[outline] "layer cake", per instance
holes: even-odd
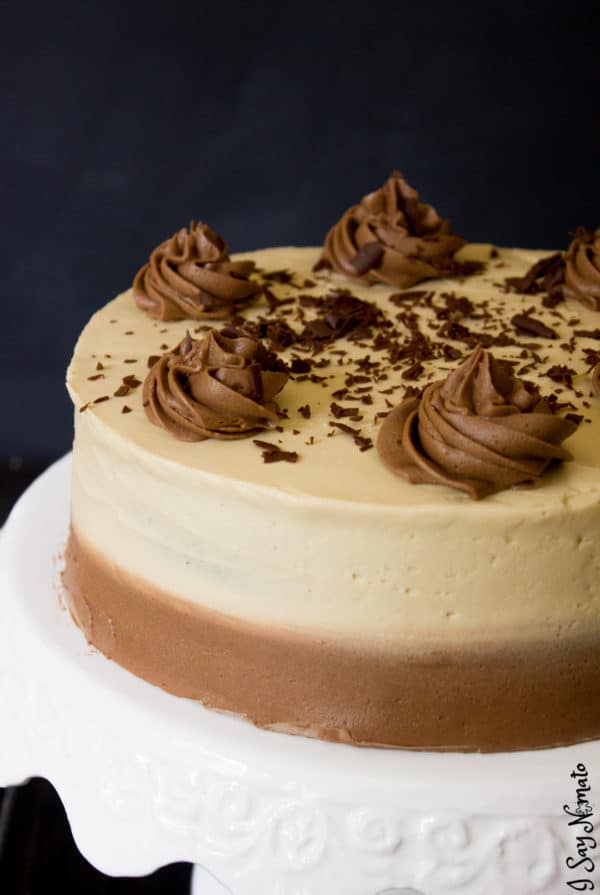
[[[563,286],[560,296],[548,279],[548,253],[456,242],[450,247],[452,263],[402,287],[365,274],[364,262],[383,269],[381,255],[368,247],[350,275],[336,270],[335,249],[273,247],[231,257],[253,289],[236,288],[226,313],[223,300],[195,318],[151,289],[127,290],[96,313],[80,335],[68,373],[68,388],[75,406],[71,535],[66,552],[65,580],[71,612],[90,643],[129,670],[168,691],[244,717],[262,727],[348,743],[437,750],[508,750],[546,747],[600,737],[600,501],[599,406],[591,374],[600,357],[598,313]],[[486,487],[480,494],[448,483],[417,483],[386,464],[379,438],[406,400],[418,407],[424,390],[451,375],[481,351],[540,394],[561,431],[560,442],[518,487]],[[234,356],[244,338],[260,338],[287,373],[265,411],[240,431],[222,426],[213,438],[190,416],[178,438],[169,427],[176,409],[169,387],[167,356],[180,366],[211,337]]]

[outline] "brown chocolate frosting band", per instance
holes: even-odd
[[[450,222],[439,217],[434,208],[419,201],[418,193],[410,186],[399,172],[394,172],[381,189],[364,197],[359,204],[349,208],[326,236],[322,260],[336,271],[371,282],[381,282],[405,289],[422,280],[443,275],[450,270],[452,256],[464,243],[463,238],[452,234]]]
[[[497,751],[551,747],[600,737],[600,714],[590,708],[600,703],[600,666],[597,642],[578,637],[553,639],[540,634],[538,643],[512,642],[497,646],[446,646],[424,644],[401,651],[357,649],[327,637],[288,632],[235,619],[185,603],[122,571],[87,547],[72,529],[66,552],[65,582],[69,610],[91,644],[134,674],[176,695],[193,698],[210,707],[234,712],[262,727],[342,742],[434,750]]]

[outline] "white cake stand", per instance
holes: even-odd
[[[5,724],[0,740],[0,785],[14,784],[34,775],[49,778],[63,799],[77,845],[90,862],[109,875],[140,875],[177,860],[197,864],[193,888],[197,895],[374,895],[411,892],[427,895],[550,895],[569,892],[568,880],[586,878],[600,886],[600,871],[568,871],[565,859],[576,854],[576,834],[562,808],[575,803],[575,784],[569,774],[578,763],[585,763],[600,794],[600,743],[539,752],[493,755],[430,754],[356,748],[261,731],[235,718],[208,711],[192,701],[176,698],[135,678],[88,647],[59,601],[58,564],[67,529],[70,459],[66,456],[36,481],[14,509],[0,543],[0,703]]]

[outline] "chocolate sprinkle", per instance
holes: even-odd
[[[339,422],[334,422],[330,421],[328,426],[334,427],[339,429],[343,432],[347,434],[356,435],[360,435],[360,430]]]
[[[574,335],[581,338],[586,338],[596,340],[600,340],[600,328],[597,328],[593,330],[575,330]]]
[[[279,462],[283,461],[292,463],[296,463],[299,459],[298,453],[294,451],[287,451],[282,449],[277,445],[262,440],[254,439],[253,442],[256,446],[262,449],[262,456],[263,462],[268,463]]]
[[[362,246],[355,256],[349,261],[356,272],[357,276],[364,276],[371,268],[376,267],[383,256],[385,251],[384,246],[377,241],[373,241]]]
[[[565,414],[565,418],[578,425],[582,422],[584,418],[583,415],[570,412]]]
[[[306,373],[310,372],[311,368],[311,363],[309,360],[297,358],[294,358],[291,363],[291,373]]]
[[[330,410],[332,414],[336,419],[347,418],[357,422],[363,419],[357,407],[351,407],[345,408],[333,402],[330,405]]]
[[[526,313],[522,314],[517,314],[512,317],[510,322],[517,332],[541,338],[553,339],[557,338],[557,333],[541,321]]]
[[[568,388],[573,389],[573,378],[576,374],[576,371],[564,365],[560,365],[556,364],[549,368],[544,375],[556,382],[565,384]]]
[[[556,305],[563,299],[561,286],[564,281],[564,274],[565,264],[562,253],[558,252],[544,258],[534,264],[523,277],[510,277],[505,279],[504,283],[506,291],[510,291],[532,295],[546,291]]]
[[[130,374],[123,377],[122,382],[126,385],[131,389],[139,387],[142,383],[134,374]]]

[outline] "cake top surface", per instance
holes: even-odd
[[[540,296],[506,291],[505,279],[522,276],[548,252],[494,248],[489,245],[467,244],[455,257],[462,262],[482,262],[482,269],[470,275],[424,281],[407,291],[383,284],[369,285],[329,270],[313,270],[321,254],[320,248],[271,248],[235,255],[233,261],[255,261],[257,280],[266,286],[266,292],[239,313],[245,322],[271,324],[270,334],[285,343],[287,325],[297,334],[308,326],[315,337],[309,346],[296,342],[278,352],[293,367],[289,381],[276,399],[281,412],[279,426],[242,440],[185,442],[149,422],[143,406],[142,387],[151,360],[178,346],[189,331],[194,340],[223,321],[154,320],[137,307],[129,289],[95,313],[79,338],[68,373],[67,384],[77,409],[87,414],[113,438],[117,451],[120,438],[140,449],[140,463],[154,456],[210,477],[221,477],[248,488],[266,489],[286,500],[316,498],[393,507],[448,506],[471,503],[465,494],[442,485],[415,486],[393,474],[382,464],[374,445],[383,419],[404,397],[448,375],[483,338],[495,357],[513,362],[515,371],[580,420],[579,428],[564,444],[574,458],[547,473],[538,489],[504,491],[485,498],[478,509],[494,511],[521,505],[548,507],[561,502],[590,499],[600,488],[600,459],[597,448],[600,406],[592,387],[591,363],[600,352],[599,314],[571,297],[554,307],[544,306]],[[323,321],[323,299],[335,290],[370,304],[363,327],[344,334],[345,322],[335,321],[340,336],[325,343],[318,341]]]

